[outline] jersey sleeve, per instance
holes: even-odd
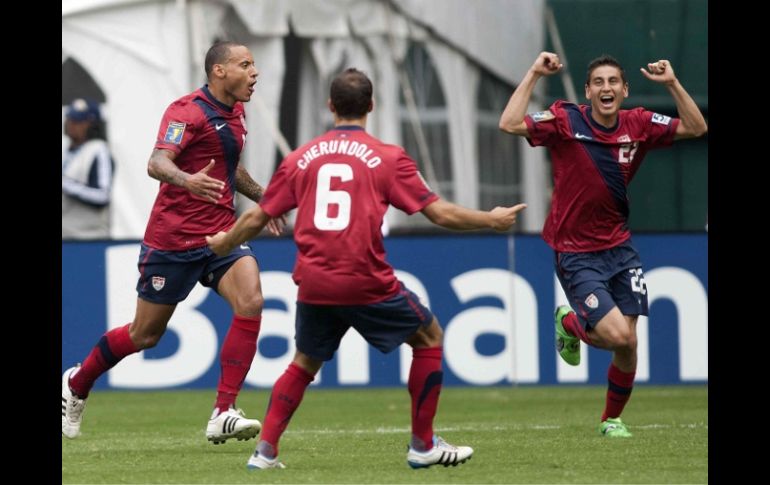
[[[527,140],[531,146],[548,146],[557,142],[560,138],[560,128],[563,124],[563,120],[565,113],[562,107],[563,101],[556,101],[547,110],[528,114],[524,118],[528,131]]]
[[[168,150],[178,154],[187,147],[194,138],[198,128],[198,121],[194,111],[190,109],[189,103],[183,103],[178,101],[171,104],[165,112],[162,118],[156,140],[155,148]]]
[[[298,206],[289,178],[289,171],[287,162],[283,162],[274,174],[271,179],[264,194],[259,203],[265,213],[272,217],[277,217]]]
[[[634,110],[634,114],[637,118],[643,132],[646,137],[646,143],[651,148],[657,148],[669,146],[673,143],[677,127],[680,122],[680,118],[674,118],[647,110],[642,109]]]
[[[388,203],[410,215],[421,210],[426,206],[439,198],[430,188],[420,173],[417,168],[416,162],[401,149],[396,164],[395,180],[390,189]]]

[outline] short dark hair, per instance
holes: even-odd
[[[214,64],[221,64],[227,61],[230,52],[230,48],[243,45],[239,43],[231,41],[217,41],[208,49],[205,59],[205,64],[204,64],[206,76],[210,77]]]
[[[603,54],[589,62],[587,69],[586,84],[587,86],[590,82],[592,72],[598,67],[606,65],[613,66],[619,69],[623,83],[627,83],[627,81],[624,70],[620,63],[613,57],[607,54]]]
[[[330,91],[330,96],[331,102],[338,116],[343,119],[351,119],[360,118],[367,114],[371,105],[372,101],[373,86],[371,81],[363,72],[353,68],[349,68],[335,76],[331,84]]]

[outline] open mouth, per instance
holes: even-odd
[[[613,106],[614,102],[614,97],[610,95],[604,95],[599,98],[602,107],[606,108],[610,108]]]

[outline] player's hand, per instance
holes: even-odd
[[[640,68],[641,73],[648,79],[655,82],[667,84],[671,84],[676,81],[676,77],[673,68],[668,60],[660,60],[656,62],[647,64],[647,69]]]
[[[208,172],[212,169],[215,164],[215,160],[211,159],[210,163],[199,172],[189,175],[185,183],[185,188],[194,194],[201,197],[207,201],[215,204],[222,196],[222,192],[225,187],[225,182],[209,176]]]
[[[506,231],[516,222],[518,213],[526,208],[527,204],[522,203],[511,207],[496,207],[489,212],[493,218],[493,224],[492,228],[497,231]]]
[[[267,228],[272,234],[276,236],[280,236],[280,235],[287,224],[287,221],[285,215],[280,216],[275,218],[270,219],[267,224]]]
[[[229,254],[233,250],[233,246],[227,244],[226,239],[227,232],[221,231],[213,236],[205,236],[206,242],[212,251],[219,256],[225,256]]]
[[[540,53],[538,57],[531,68],[531,70],[540,75],[549,76],[559,72],[563,66],[559,59],[558,55],[554,53],[544,51]]]

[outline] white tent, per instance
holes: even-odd
[[[321,116],[330,76],[349,65],[366,71],[374,81],[376,108],[370,120],[369,131],[388,142],[402,144],[399,93],[404,87],[403,69],[399,68],[411,39],[425,44],[446,97],[455,202],[472,207],[478,207],[478,172],[475,103],[481,69],[513,85],[518,83],[544,44],[543,0],[193,0],[62,0],[62,61],[72,58],[90,74],[106,95],[104,110],[108,122],[109,140],[117,163],[113,193],[112,238],[141,239],[159,183],[146,175],[146,166],[162,114],[170,102],[205,83],[202,63],[207,49],[215,38],[235,39],[249,46],[261,73],[254,98],[246,106],[249,133],[242,162],[259,183],[266,185],[272,172],[276,149],[282,142],[277,129],[285,70],[284,39],[290,32],[307,41],[309,49],[303,51],[298,82],[300,95],[297,122],[298,144],[322,132],[330,117]],[[545,170],[542,150],[522,150],[524,198],[529,204],[526,230],[539,230],[545,211]],[[398,225],[402,216],[388,213],[389,223]]]

